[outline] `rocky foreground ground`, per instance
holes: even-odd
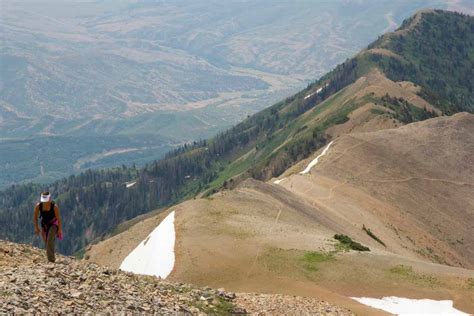
[[[46,263],[43,250],[26,245],[0,241],[0,314],[37,313],[122,313],[198,314],[285,314],[340,315],[352,315],[350,311],[314,299],[277,295],[247,294],[233,294],[222,289],[200,288],[180,283],[172,283],[152,277],[136,275],[63,256],[58,256],[56,264]]]

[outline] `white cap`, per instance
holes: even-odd
[[[48,192],[43,192],[41,195],[40,202],[50,202],[51,200],[51,194]]]

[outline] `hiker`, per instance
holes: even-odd
[[[38,214],[41,218],[41,229],[42,227],[41,235],[45,243],[46,249],[47,258],[49,262],[55,262],[55,238],[58,237],[58,239],[62,240],[62,227],[60,215],[59,211],[59,207],[52,201],[50,192],[41,192],[40,202],[35,206],[34,211],[34,219],[35,235],[38,235],[40,232],[38,225]]]

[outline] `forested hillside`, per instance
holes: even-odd
[[[400,29],[382,37],[358,55],[340,65],[301,92],[262,111],[214,138],[187,145],[167,154],[165,158],[140,169],[126,168],[101,171],[90,171],[58,181],[47,187],[54,195],[62,210],[65,238],[58,246],[66,254],[74,253],[93,240],[109,232],[117,225],[124,221],[157,208],[167,206],[202,193],[209,194],[221,188],[230,188],[243,179],[250,177],[266,180],[278,175],[296,162],[307,157],[323,145],[334,135],[334,128],[354,122],[352,112],[370,105],[370,119],[383,119],[386,124],[402,124],[461,111],[474,111],[473,82],[469,75],[474,67],[474,17],[442,11],[431,11],[418,14],[406,21]],[[32,237],[31,213],[42,186],[31,184],[12,187],[0,193],[0,238],[18,241],[30,241]],[[360,94],[361,88],[372,78],[386,78],[388,92]],[[402,86],[389,80],[409,82],[417,86],[410,89],[410,98],[393,92],[394,88],[400,90]]]
[[[386,74],[389,78],[395,81],[410,81],[422,87],[421,95],[428,101],[435,105],[446,114],[450,114],[461,111],[474,112],[474,83],[472,76],[474,65],[474,22],[472,16],[459,14],[448,14],[435,11],[439,13],[423,14],[423,19],[417,15],[405,21],[398,31],[383,36],[368,48],[388,49],[397,55],[390,56],[371,55],[371,61],[375,62]]]

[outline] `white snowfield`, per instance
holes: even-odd
[[[299,174],[303,175],[309,173],[312,168],[318,163],[319,159],[320,158],[325,155],[327,151],[334,141],[331,141],[323,150],[321,154],[317,156],[314,160],[311,161],[305,169],[301,172]]]
[[[458,310],[453,307],[453,301],[449,300],[442,300],[440,301],[428,299],[411,299],[392,296],[390,297],[383,297],[382,299],[363,297],[357,298],[356,296],[351,298],[365,305],[375,308],[380,309],[393,314],[402,316],[435,315],[443,316],[454,315],[467,316],[470,315]]]
[[[165,278],[170,274],[173,269],[175,262],[175,255],[174,251],[175,239],[175,225],[174,227],[175,212],[173,211],[149,234],[147,238],[143,241],[125,258],[120,267],[121,270],[139,274],[150,275]]]

